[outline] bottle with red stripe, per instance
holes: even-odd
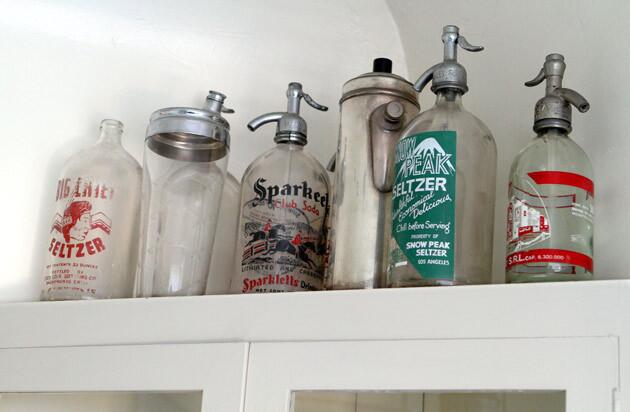
[[[579,280],[591,279],[593,275],[593,231],[594,189],[592,165],[583,149],[568,136],[571,131],[571,105],[585,113],[590,105],[583,96],[573,90],[561,87],[566,64],[561,54],[549,54],[538,76],[524,85],[532,87],[546,80],[546,95],[536,103],[534,130],[537,134],[533,141],[518,154],[512,165],[510,175],[507,226],[506,276],[508,282],[529,282]]]

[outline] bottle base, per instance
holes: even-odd
[[[419,279],[421,280],[405,281],[401,281],[389,283],[387,287],[390,288],[397,288],[420,287],[425,287],[448,286],[461,286],[481,284],[486,284],[481,282],[464,282],[455,280],[433,279]]]
[[[589,280],[593,280],[593,274],[585,269],[578,266],[555,263],[550,263],[546,265],[531,265],[527,266],[523,265],[516,266],[506,273],[506,283],[527,283],[550,282],[576,281]]]
[[[326,290],[346,290],[369,289],[375,289],[380,288],[377,281],[373,279],[368,280],[364,281],[337,283],[333,283],[332,285],[327,285]]]
[[[555,274],[550,274],[521,275],[508,275],[506,279],[507,283],[535,283],[554,282],[577,281],[585,281],[592,280],[593,276],[590,274],[570,274],[572,275],[564,274]]]
[[[48,296],[44,296],[40,297],[40,301],[63,301],[86,300],[92,300],[109,299],[107,298],[102,298],[90,296],[83,296],[61,295],[46,295]]]
[[[131,294],[123,295],[93,296],[95,295],[83,295],[75,293],[69,293],[57,292],[53,293],[47,292],[49,293],[43,293],[40,297],[40,301],[63,301],[86,300],[94,300],[115,299],[119,299],[132,298]]]

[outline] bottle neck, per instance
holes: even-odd
[[[447,105],[445,104],[451,105],[462,106],[462,93],[460,89],[444,88],[446,89],[441,89],[436,92],[436,106],[443,105]]]
[[[537,137],[558,138],[568,138],[568,133],[565,129],[557,128],[544,128],[546,129],[539,130],[537,133]]]
[[[305,144],[298,143],[294,141],[287,140],[283,140],[281,141],[277,141],[276,143],[276,147],[283,150],[299,151],[304,149]]]
[[[110,119],[106,119],[101,122],[100,129],[100,135],[97,144],[121,145],[121,141],[123,130],[123,125],[121,121]]]

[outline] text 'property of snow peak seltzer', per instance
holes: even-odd
[[[456,133],[452,131],[432,131],[406,137],[399,142],[396,148],[395,167],[395,181],[393,191],[393,216],[392,235],[408,260],[423,278],[452,280],[454,275],[456,164]]]

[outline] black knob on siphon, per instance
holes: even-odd
[[[373,62],[373,72],[386,73],[392,73],[392,62],[390,59],[386,58],[376,58]]]

